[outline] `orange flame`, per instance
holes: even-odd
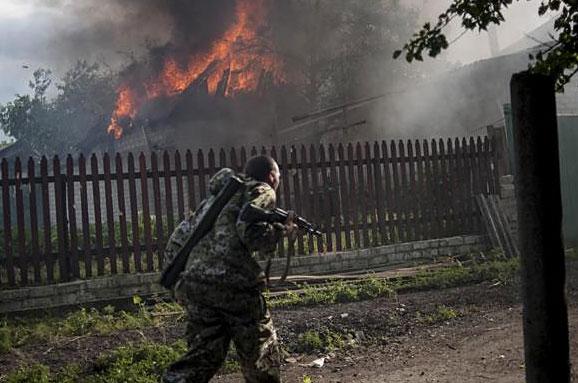
[[[220,38],[213,42],[207,51],[190,55],[185,66],[180,64],[172,57],[166,58],[160,73],[143,83],[144,95],[139,95],[126,84],[121,85],[117,91],[117,102],[107,131],[117,139],[121,139],[123,132],[120,120],[127,117],[134,118],[144,102],[151,99],[179,94],[202,75],[206,76],[208,91],[212,96],[216,93],[225,71],[229,71],[228,81],[224,86],[224,95],[230,97],[242,92],[254,91],[258,88],[260,79],[263,73],[270,73],[276,85],[284,82],[282,61],[274,52],[270,43],[259,38],[258,32],[264,25],[266,14],[265,0],[237,0],[236,9],[236,20],[224,33]]]

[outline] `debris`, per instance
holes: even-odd
[[[324,366],[326,357],[321,357],[311,362],[310,365],[312,367],[318,368],[322,368]]]
[[[342,313],[341,316],[341,318],[346,318],[350,315],[347,313]]]
[[[300,364],[300,366],[305,367],[321,368],[324,366],[326,358],[325,356],[323,357],[316,359],[309,363],[305,364]]]

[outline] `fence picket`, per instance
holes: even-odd
[[[415,162],[415,178],[413,188],[415,231],[415,240],[420,240],[425,239],[425,231],[424,208],[422,196],[428,194],[424,184],[425,179],[424,158],[422,155],[420,141],[415,139],[414,143],[415,157],[414,164]]]
[[[163,222],[161,198],[159,173],[158,162],[158,158],[155,152],[151,152],[151,159],[152,180],[153,190],[153,203],[155,219],[155,229],[156,239],[155,243],[157,252],[157,260],[159,269],[161,269],[163,264],[164,244]],[[168,199],[170,197],[166,196],[164,197]]]
[[[129,199],[131,219],[132,248],[133,252],[133,258],[136,272],[142,272],[141,247],[140,235],[137,192],[135,177],[135,162],[133,153],[129,153],[127,161],[128,173]]]
[[[400,206],[400,213],[402,225],[400,240],[404,242],[411,240],[410,229],[410,219],[408,211],[409,207],[408,179],[407,170],[408,161],[405,152],[405,146],[403,141],[399,139],[398,144],[398,157],[400,172],[399,170],[400,178],[400,200],[398,201]]]
[[[12,247],[13,246],[12,239],[11,219],[10,192],[9,181],[10,177],[9,172],[8,161],[4,158],[1,163],[2,181],[2,191],[3,211],[4,249],[5,262],[7,273],[8,284],[11,286],[15,286],[16,282],[15,280]]]
[[[237,154],[235,149],[234,147],[230,149],[230,153],[229,154],[231,167],[234,171],[239,172],[243,171],[242,170],[240,164],[238,163]]]
[[[67,236],[66,229],[66,214],[65,210],[66,206],[66,190],[65,179],[63,176],[62,178],[60,161],[58,156],[54,156],[53,161],[53,171],[55,183],[55,196],[56,218],[57,232],[58,254],[59,271],[60,275],[60,281],[65,282],[70,280],[68,262]]]
[[[353,146],[350,142],[347,147],[347,155],[348,169],[349,185],[350,189],[349,194],[353,199],[356,195],[358,198],[361,191],[359,188],[360,185],[358,181],[355,176],[355,160],[354,155]],[[351,213],[350,214],[352,225],[353,236],[356,248],[361,248],[360,228],[359,221],[359,215],[364,213],[360,213],[358,209],[359,205],[353,201],[351,201],[350,209]]]
[[[392,208],[392,216],[395,227],[393,241],[395,242],[404,240],[404,236],[402,222],[402,212],[401,205],[404,203],[401,199],[401,190],[402,186],[400,183],[400,175],[399,159],[397,155],[397,149],[395,141],[393,139],[390,143],[390,152],[392,163],[392,195],[393,199]]]
[[[142,211],[144,228],[143,233],[145,242],[146,254],[146,270],[150,272],[154,271],[154,267],[152,243],[152,231],[151,226],[150,205],[148,183],[146,158],[142,151],[139,156],[139,161],[140,181],[141,191]]]
[[[370,235],[370,239],[369,246],[378,246],[379,231],[377,223],[377,214],[375,190],[375,179],[373,173],[373,163],[370,144],[367,141],[364,146],[364,156],[367,190],[366,202],[367,210],[366,216],[368,221],[368,228]]]
[[[22,187],[22,165],[19,157],[16,157],[14,166],[15,188],[14,186],[16,205],[17,241],[17,248],[18,252],[17,260],[15,263],[18,267],[20,271],[20,284],[24,286],[28,284],[28,271],[27,266],[28,262],[26,250],[26,233],[24,217],[24,201]]]
[[[30,236],[31,240],[30,244],[34,279],[35,284],[40,284],[41,280],[40,265],[41,256],[39,246],[38,218],[36,186],[35,165],[34,159],[31,156],[28,161],[29,194],[29,207],[30,229]]]
[[[48,162],[47,157],[43,156],[40,163],[41,179],[42,206],[43,216],[43,221],[44,247],[43,251],[46,264],[47,276],[47,282],[51,284],[54,280],[54,269],[53,264],[54,260],[52,250],[51,220],[50,205],[49,192],[48,169]],[[8,273],[10,273],[11,268],[8,266]],[[11,240],[5,239],[9,244]],[[5,235],[9,235],[9,232]],[[10,274],[8,274],[9,278]]]
[[[345,150],[343,144],[340,143],[337,150],[339,159],[339,185],[341,208],[341,217],[343,224],[344,232],[343,234],[345,242],[345,248],[350,250],[353,248],[351,234],[351,217],[350,202],[354,202],[351,200],[350,187],[347,177],[347,171],[348,165],[346,161]]]
[[[289,166],[288,155],[286,146],[283,145],[281,148],[281,173],[282,181],[283,197],[284,207],[289,210],[294,210],[293,204],[291,200],[290,182],[289,171]],[[294,247],[294,243],[289,243],[288,251],[290,255],[294,255],[295,250]]]
[[[121,155],[118,152],[115,157],[115,171],[116,179],[117,197],[119,224],[121,247],[121,256],[123,271],[123,273],[130,273],[128,234],[127,221],[126,215],[127,215],[126,209],[124,180],[123,171],[123,163]]]
[[[164,187],[166,215],[167,221],[168,233],[172,233],[174,229],[175,225],[174,215],[173,196],[171,170],[170,157],[168,151],[165,150],[163,154],[163,169]],[[161,212],[162,215],[162,209]]]
[[[293,179],[294,200],[294,204],[296,213],[301,215],[305,214],[302,204],[302,197],[301,190],[298,164],[297,155],[297,150],[293,145],[291,148],[291,165],[293,174],[292,181]],[[300,233],[296,239],[298,253],[301,255],[305,255],[303,237]]]
[[[85,276],[88,278],[92,277],[92,261],[90,237],[90,222],[88,206],[87,174],[86,171],[86,159],[83,154],[80,154],[78,161],[79,175],[80,198],[81,212],[81,225],[83,240],[82,248]]]
[[[433,182],[431,158],[430,154],[428,141],[424,139],[421,144],[423,149],[422,175],[421,191],[420,193],[423,199],[421,202],[421,206],[423,221],[422,231],[423,239],[433,238],[433,225],[431,221],[433,216],[433,188],[435,185]]]
[[[313,219],[317,224],[322,225],[321,218],[322,217],[320,200],[322,194],[319,188],[319,171],[317,163],[316,149],[314,145],[311,145],[309,151],[309,158],[311,166],[311,174],[312,206],[312,215]],[[316,240],[318,253],[324,253],[325,251],[323,237],[317,237]],[[321,226],[324,233],[327,238],[327,228],[322,226]]]
[[[104,275],[104,258],[103,247],[102,224],[101,206],[100,187],[98,164],[97,156],[94,153],[91,157],[91,175],[93,196],[95,223],[95,240],[97,267],[97,274],[100,276]]]
[[[116,244],[115,231],[114,210],[112,196],[112,182],[110,156],[106,152],[103,156],[104,183],[105,189],[105,197],[106,215],[109,251],[110,270],[112,274],[117,274],[117,265]]]
[[[303,202],[303,209],[311,214],[314,210],[312,203],[312,192],[309,186],[309,170],[307,166],[307,158],[306,149],[304,145],[302,145],[300,150],[301,158],[302,181],[303,183],[302,193],[301,197]],[[310,254],[312,253],[314,248],[313,239],[311,235],[307,234],[308,252]],[[312,213],[311,219],[315,219],[315,217]]]
[[[195,193],[195,187],[193,167],[193,156],[191,151],[187,149],[186,156],[186,164],[187,182],[188,204],[188,211],[189,213],[195,210],[196,206]]]
[[[333,252],[333,243],[332,216],[331,201],[332,199],[333,189],[328,172],[330,171],[327,166],[325,148],[322,144],[319,148],[319,160],[320,164],[319,169],[321,173],[321,183],[318,187],[319,192],[319,204],[320,208],[318,218],[323,221],[324,229],[326,236],[326,246],[327,252]]]
[[[469,141],[469,145],[470,165],[472,176],[472,194],[474,197],[481,193],[480,178],[478,162],[478,153],[476,143],[474,137],[470,137]],[[473,219],[476,232],[482,231],[482,224],[480,216],[480,211],[476,203],[472,203],[472,210],[475,215]]]
[[[70,271],[75,278],[80,278],[80,270],[78,250],[78,230],[76,218],[75,186],[74,183],[74,162],[72,156],[68,154],[66,162],[66,169],[68,213],[68,222],[70,241],[70,247],[68,262],[68,266]]]
[[[183,174],[182,165],[180,152],[177,150],[174,155],[175,167],[176,178],[177,198],[177,205],[178,221],[181,222],[184,218],[184,195]]]
[[[384,206],[382,218],[384,222],[385,229],[384,238],[384,244],[388,244],[394,241],[395,226],[394,223],[392,206],[394,206],[394,197],[391,185],[392,183],[390,168],[390,164],[391,160],[389,155],[387,142],[385,140],[381,142],[383,169],[383,176],[384,180],[383,184],[384,190]]]
[[[205,174],[206,172],[204,162],[204,156],[202,150],[199,150],[197,154],[198,161],[197,163],[199,174],[199,191],[200,199],[203,200],[206,198],[206,191],[207,193],[206,187]]]
[[[417,240],[418,226],[418,209],[416,209],[416,170],[415,171],[416,160],[414,156],[414,148],[411,140],[407,140],[406,146],[407,150],[407,157],[408,179],[406,195],[406,210],[408,225],[408,240],[413,241]]]
[[[333,144],[330,144],[328,150],[329,154],[330,180],[330,184],[332,189],[330,202],[332,222],[335,238],[335,251],[339,252],[343,250],[343,246],[341,233],[342,233],[341,217],[339,205],[339,200],[340,184],[338,176],[338,170],[337,166],[335,148]]]

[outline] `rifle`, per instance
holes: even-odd
[[[278,208],[271,210],[267,210],[259,207],[253,204],[247,204],[241,211],[239,216],[243,220],[249,222],[259,222],[280,223],[284,224],[287,220],[288,216],[288,212],[282,209]],[[298,228],[303,230],[312,235],[322,237],[322,232],[316,229],[314,225],[301,216],[295,215],[294,223]],[[285,280],[288,274],[290,265],[290,256],[287,254],[285,269],[283,274],[280,280],[281,282]],[[267,282],[269,281],[269,274],[271,263],[271,259],[269,258],[265,271]]]
[[[160,285],[170,290],[175,284],[180,276],[181,272],[185,269],[189,255],[192,250],[206,234],[210,232],[213,227],[216,220],[222,210],[240,188],[244,184],[242,180],[235,176],[231,176],[228,182],[218,194],[200,219],[196,228],[172,261],[161,273]]]

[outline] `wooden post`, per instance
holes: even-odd
[[[526,379],[527,383],[550,382],[570,382],[568,326],[567,311],[564,293],[565,279],[565,268],[563,246],[561,234],[562,210],[560,184],[557,124],[554,82],[550,77],[522,72],[512,76],[511,87],[516,165],[516,183],[524,304],[524,332]]]

